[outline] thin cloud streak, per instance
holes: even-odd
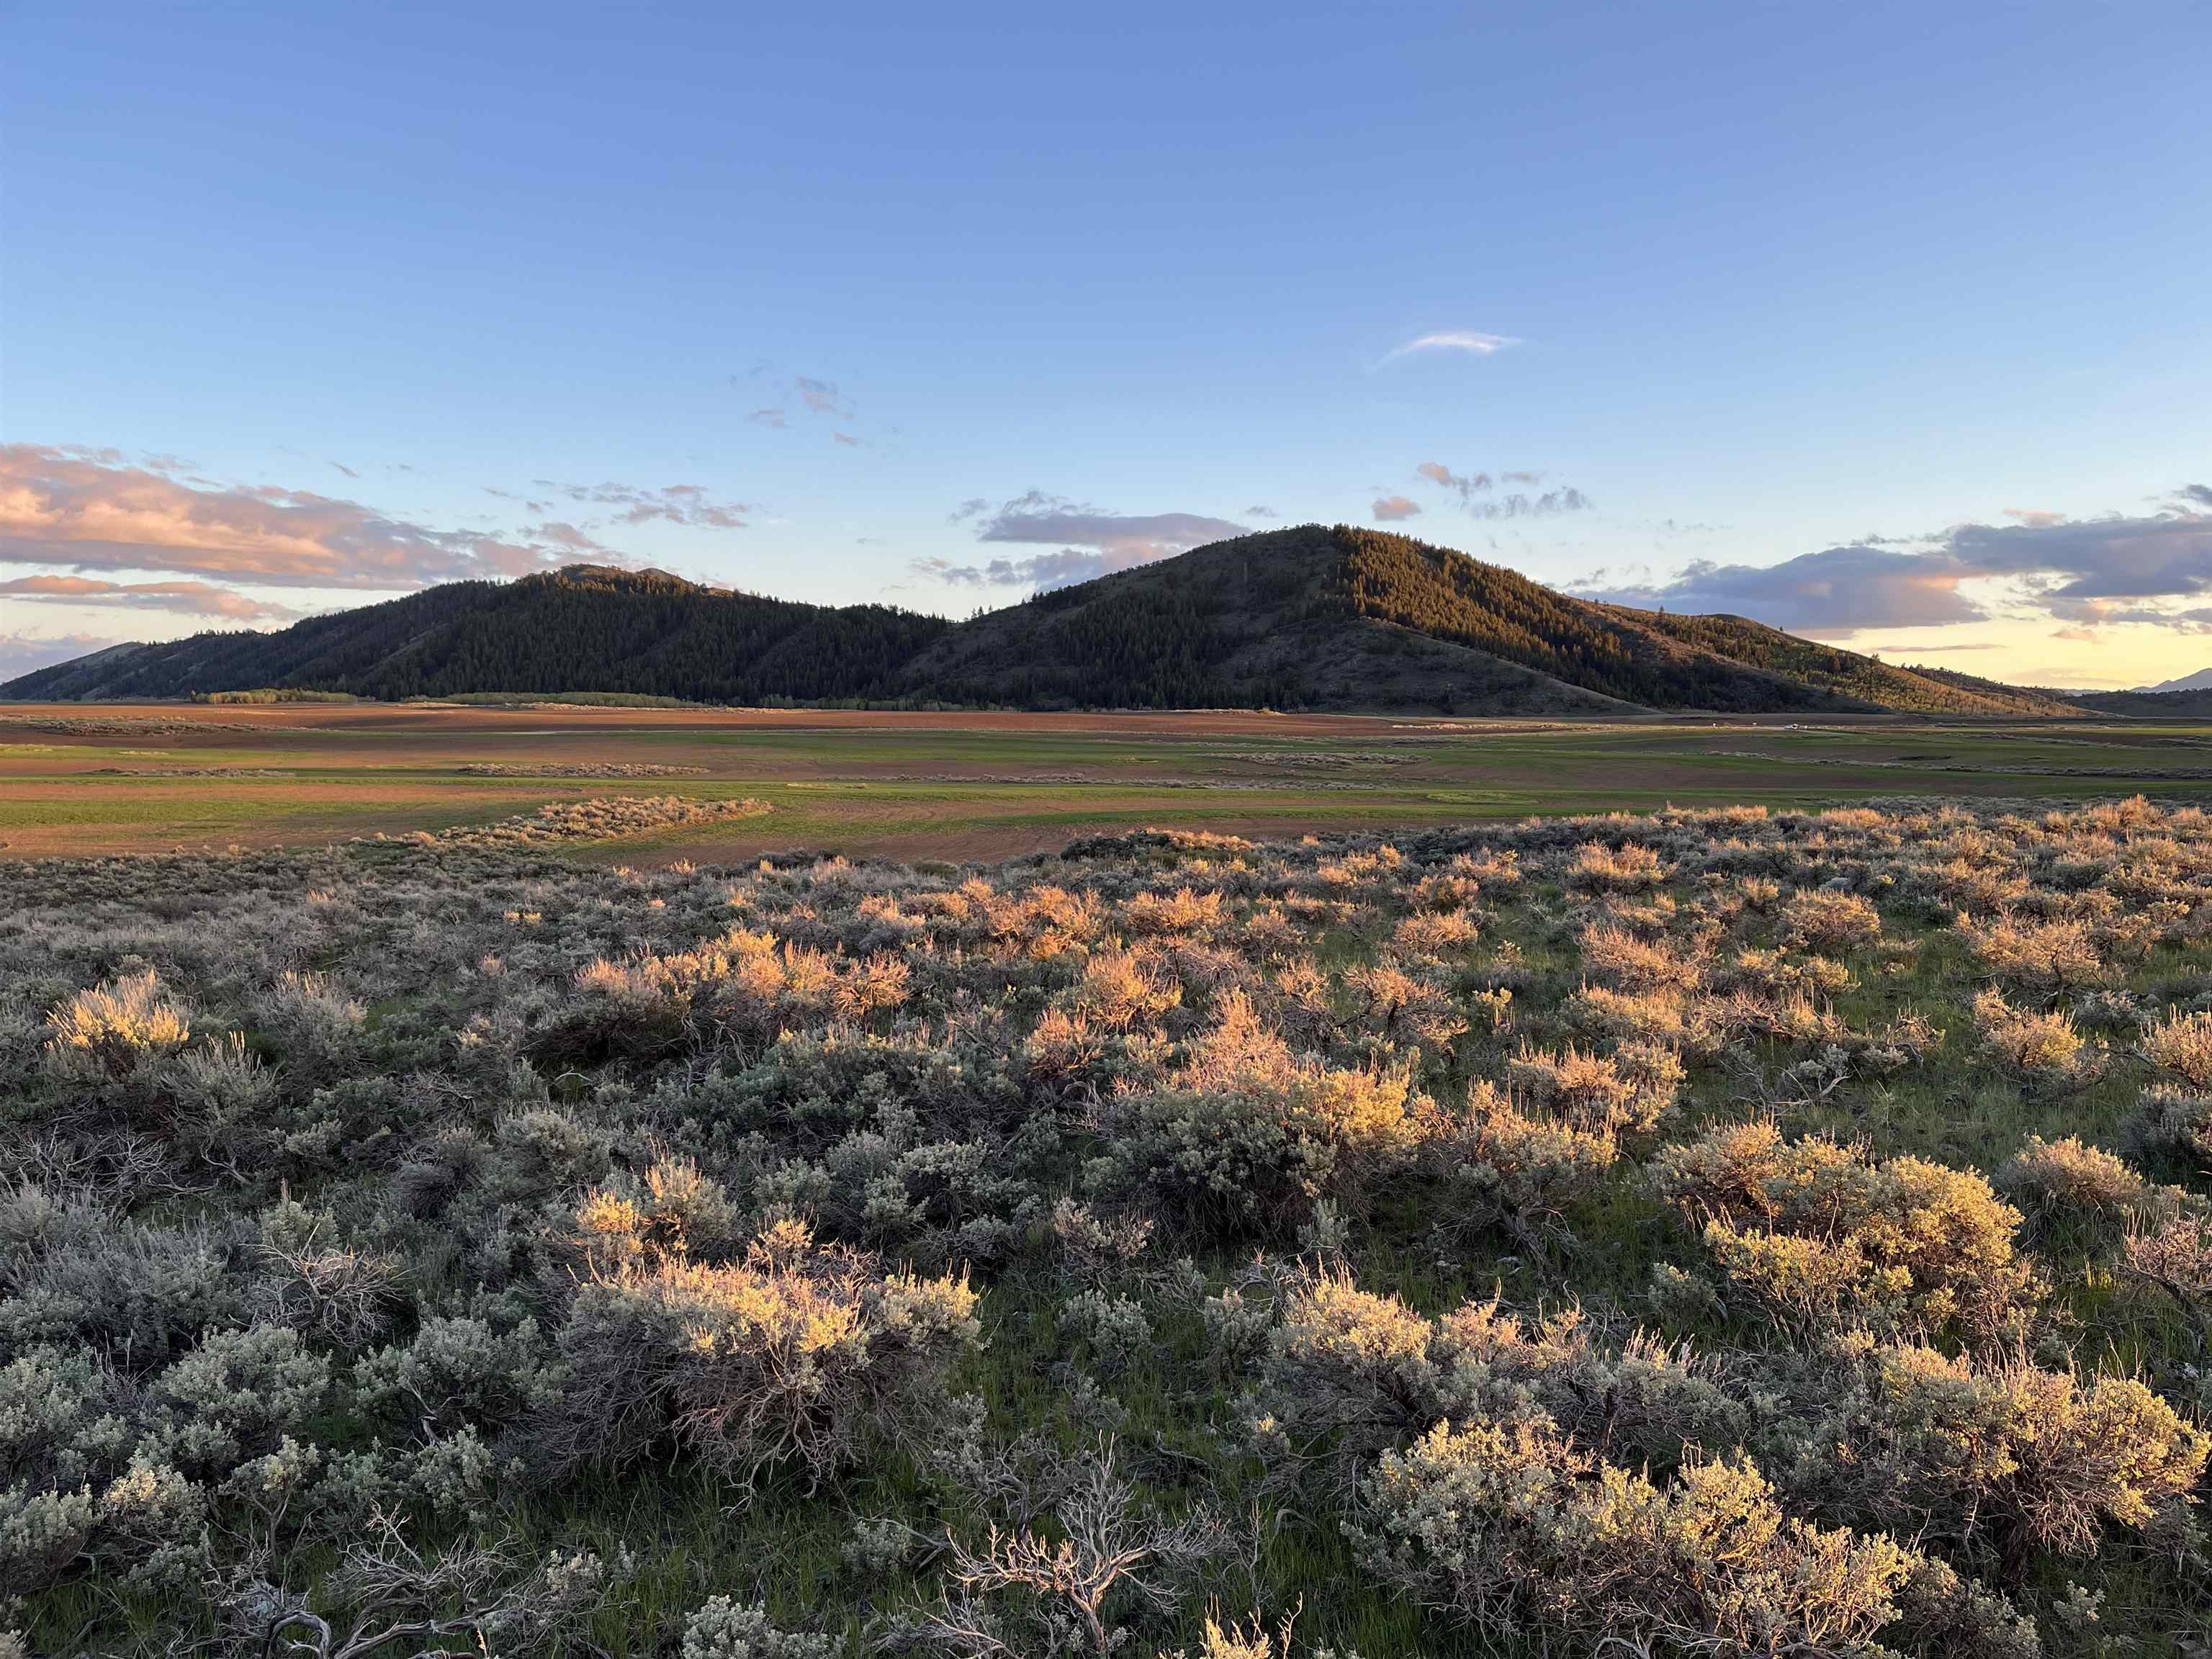
[[[0,593],[20,600],[107,608],[143,608],[243,623],[295,619],[301,611],[199,581],[187,580],[127,584],[82,576],[34,575],[0,580]]]
[[[1391,349],[1382,360],[1386,364],[1417,354],[1440,351],[1456,352],[1486,357],[1523,343],[1516,337],[1474,331],[1443,331],[1421,335]]]

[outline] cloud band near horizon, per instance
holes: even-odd
[[[1863,629],[1928,627],[1987,621],[2001,614],[1990,603],[1965,591],[1966,584],[2010,579],[2015,606],[2075,626],[2145,622],[2192,632],[2212,631],[2212,605],[2176,610],[2172,602],[2212,597],[2212,487],[2188,483],[2176,491],[2154,514],[2073,520],[2036,512],[2011,525],[1964,524],[1929,538],[1923,552],[1866,543],[1828,548],[1765,567],[1695,562],[1666,582],[1611,587],[1586,585],[1572,589],[1581,597],[1649,608],[1739,613],[1790,631],[1819,636],[1847,635]]]

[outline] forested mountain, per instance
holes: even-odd
[[[579,566],[506,584],[458,583],[266,634],[210,634],[169,644],[112,648],[0,685],[0,696],[45,699],[153,697],[267,688],[334,691],[386,699],[483,693],[620,692],[726,702],[868,701],[1034,707],[1280,707],[1477,714],[1619,714],[1671,708],[1747,713],[1891,710],[1945,714],[2064,717],[2082,712],[2073,702],[1956,675],[1901,669],[1733,617],[1679,617],[1584,601],[1451,550],[1363,528],[1307,526],[1216,543],[1172,559],[1047,593],[961,623],[880,605],[824,608],[702,586],[660,572]]]
[[[664,573],[577,566],[507,583],[457,582],[376,605],[308,619],[276,634],[204,634],[183,641],[104,653],[38,672],[0,688],[8,696],[54,698],[162,696],[264,687],[319,689],[384,699],[489,692],[614,691],[717,702],[814,701],[896,696],[899,667],[951,623],[941,618],[875,605],[832,609],[702,586]]]

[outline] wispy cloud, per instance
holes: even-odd
[[[574,553],[601,558],[611,556],[611,550],[595,538],[568,521],[552,520],[536,525],[532,533],[538,539]]]
[[[1470,501],[1476,494],[1489,491],[1494,484],[1490,473],[1480,471],[1461,475],[1438,462],[1424,462],[1415,468],[1417,475],[1458,495],[1463,502]]]
[[[805,406],[811,412],[849,419],[854,413],[854,406],[835,383],[802,375],[795,379],[793,387]]]
[[[953,522],[975,522],[979,542],[1052,547],[1053,551],[965,564],[936,557],[915,562],[915,573],[936,581],[965,586],[1029,586],[1042,592],[1170,557],[1198,545],[1246,533],[1243,525],[1193,513],[1121,515],[1034,490],[995,507],[979,497],[963,502],[950,515]]]
[[[1372,514],[1376,522],[1392,522],[1406,520],[1419,515],[1422,510],[1419,503],[1403,495],[1394,495],[1376,499],[1372,504]]]
[[[653,489],[611,482],[593,485],[568,484],[542,478],[534,483],[575,502],[615,508],[610,519],[586,522],[586,528],[599,528],[606,524],[636,526],[661,521],[699,528],[732,530],[746,528],[745,514],[758,510],[753,503],[716,501],[704,487],[695,484],[678,484]]]
[[[300,611],[198,580],[180,580],[140,583],[118,583],[101,579],[66,575],[32,575],[0,581],[0,593],[21,600],[112,608],[144,608],[243,623],[294,619]]]
[[[854,404],[835,381],[802,374],[791,377],[785,395],[795,398],[799,407],[810,414],[831,416],[848,423],[858,416]],[[752,422],[776,429],[785,429],[788,423],[784,404],[756,409],[746,417]],[[766,372],[767,364],[757,364],[746,377],[729,376],[729,386],[744,391]],[[854,441],[838,434],[843,441]]]
[[[1589,510],[1593,504],[1587,495],[1573,487],[1563,487],[1533,495],[1518,489],[1494,498],[1492,494],[1499,478],[1508,484],[1534,485],[1547,477],[1542,471],[1508,471],[1493,477],[1486,470],[1461,473],[1437,461],[1420,463],[1415,469],[1416,477],[1452,493],[1469,516],[1486,520],[1550,517]]]
[[[282,586],[389,590],[460,578],[515,576],[556,562],[552,549],[502,535],[431,527],[317,492],[273,486],[240,486],[176,477],[108,451],[15,444],[0,446],[0,564],[64,565],[81,570],[167,571]]]
[[[1382,361],[1387,363],[1413,355],[1434,352],[1455,352],[1486,357],[1522,343],[1518,337],[1487,332],[1468,331],[1443,331],[1424,334],[1406,342],[1391,349]]]

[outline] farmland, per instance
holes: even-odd
[[[2184,799],[2212,787],[2212,726],[1684,720],[1615,723],[1449,720],[1249,713],[1054,714],[337,704],[0,705],[0,857],[315,844],[360,836],[434,831],[610,793],[762,799],[771,810],[757,818],[626,840],[621,859],[725,860],[801,848],[905,859],[997,859],[1052,849],[1076,836],[1152,823],[1275,836],[1734,801],[1798,807],[1885,797],[2100,798],[2137,792]]]

